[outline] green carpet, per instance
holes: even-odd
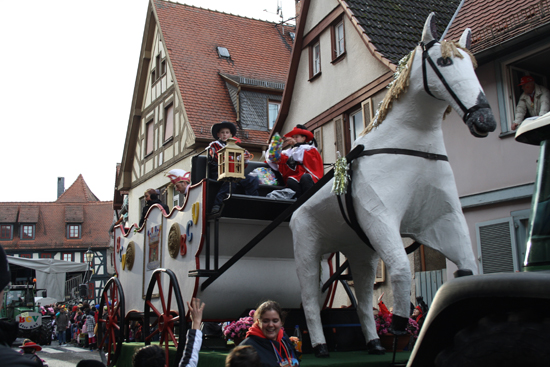
[[[369,367],[387,367],[392,360],[393,354],[388,352],[384,355],[369,355],[364,351],[356,351],[352,352],[331,352],[331,357],[323,359],[315,358],[313,354],[304,354],[300,366],[303,367],[313,366],[342,367],[348,367],[365,366],[367,363]],[[200,351],[198,367],[223,367],[225,363],[225,359],[229,351]],[[143,346],[143,343],[123,343],[121,354],[117,362],[116,367],[132,367],[132,357],[135,351]],[[410,356],[410,352],[398,352],[396,355],[396,362],[406,362]],[[170,355],[172,360],[175,355],[175,349],[171,348]],[[171,363],[172,367],[178,365]]]

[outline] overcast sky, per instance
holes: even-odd
[[[64,177],[66,189],[82,174],[89,187],[100,200],[111,201],[113,196],[116,163],[121,161],[145,21],[149,0],[27,0],[23,1],[1,0],[2,18],[0,22],[2,86],[0,90],[1,129],[0,156],[2,163],[0,178],[0,202],[30,201],[55,201],[57,197],[57,177]],[[295,16],[295,0],[183,0],[177,2],[270,21],[281,21],[277,13],[278,2],[282,5],[284,20]]]

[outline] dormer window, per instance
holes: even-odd
[[[81,237],[81,224],[68,224],[67,227],[67,239],[80,239]]]
[[[13,225],[11,224],[3,224],[1,225],[0,226],[0,240],[12,240],[13,238]]]
[[[22,224],[20,228],[21,228],[21,231],[20,236],[21,240],[31,240],[35,239],[35,225],[33,224]]]
[[[219,58],[223,58],[230,59],[230,54],[227,48],[223,47],[217,47],[217,51],[219,56]]]

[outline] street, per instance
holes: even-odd
[[[74,346],[70,344],[66,346],[61,347],[57,345],[57,341],[53,341],[52,345],[43,347],[41,351],[36,353],[39,357],[47,362],[49,367],[74,367],[80,361],[86,359],[101,360],[97,349],[92,352],[88,349]],[[13,347],[14,350],[20,351],[19,347]]]

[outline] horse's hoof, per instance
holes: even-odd
[[[368,354],[379,355],[384,355],[385,353],[385,349],[386,348],[382,347],[380,339],[373,339],[367,343],[367,348]]]
[[[325,344],[319,344],[313,348],[315,355],[315,357],[320,358],[327,358],[330,356],[328,350],[327,345]]]
[[[459,278],[460,277],[473,275],[473,273],[471,270],[467,269],[458,269],[458,270],[453,273],[455,274],[453,274],[455,278]]]
[[[397,336],[401,335],[405,335],[407,334],[406,327],[408,324],[408,318],[399,316],[394,314],[392,317],[392,323],[389,332]]]

